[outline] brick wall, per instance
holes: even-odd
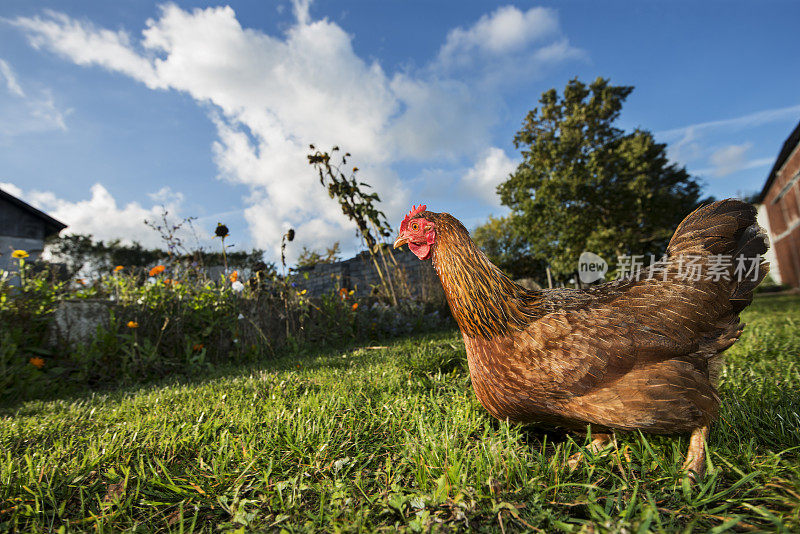
[[[771,244],[774,250],[778,265],[781,281],[795,287],[800,287],[800,145],[797,145],[782,167],[778,170],[774,180],[763,200],[769,220]]]

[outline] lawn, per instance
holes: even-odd
[[[693,488],[678,472],[688,440],[622,433],[610,453],[585,460],[571,473],[563,460],[586,444],[582,437],[494,421],[479,404],[471,390],[460,334],[449,331],[392,341],[383,346],[295,355],[247,367],[216,368],[212,376],[148,385],[135,389],[17,405],[0,416],[0,530],[114,532],[256,530],[319,531],[469,530],[506,532],[607,531],[800,531],[800,297],[762,295],[743,316],[748,325],[742,338],[729,352],[722,378],[723,413],[710,438],[709,475]]]

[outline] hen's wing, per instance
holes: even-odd
[[[672,360],[684,361],[708,379],[710,360],[736,341],[744,325],[739,324],[738,314],[752,299],[753,290],[769,270],[760,257],[767,248],[765,235],[755,221],[755,210],[750,204],[729,200],[711,204],[693,212],[680,225],[668,248],[668,260],[656,265],[652,273],[640,272],[640,280],[625,280],[603,285],[585,292],[564,290],[545,293],[545,299],[552,310],[514,336],[514,351],[519,365],[555,394],[567,397],[579,396],[618,380],[633,370]],[[737,269],[739,257],[754,258],[759,271],[741,280]],[[699,273],[687,267],[700,265]]]

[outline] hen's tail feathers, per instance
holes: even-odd
[[[763,279],[769,270],[769,266],[762,256],[770,246],[765,232],[756,221],[756,208],[750,204],[734,199],[728,199],[709,204],[698,208],[684,219],[677,229],[667,248],[667,253],[670,259],[689,256],[705,256],[704,266],[708,267],[711,261],[726,262],[728,275],[731,281],[730,300],[734,313],[738,313],[752,302],[754,290]],[[714,255],[717,259],[708,259]]]
[[[722,353],[735,343],[741,335],[745,326],[744,323],[739,322],[738,316],[734,316],[725,324],[718,324],[716,329],[712,330],[701,342],[699,346],[698,354],[703,357],[707,362],[709,376],[713,384],[717,384],[720,376],[722,365],[724,361]]]

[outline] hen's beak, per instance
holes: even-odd
[[[401,234],[397,238],[394,243],[394,244],[393,248],[396,249],[409,242],[409,239]]]

